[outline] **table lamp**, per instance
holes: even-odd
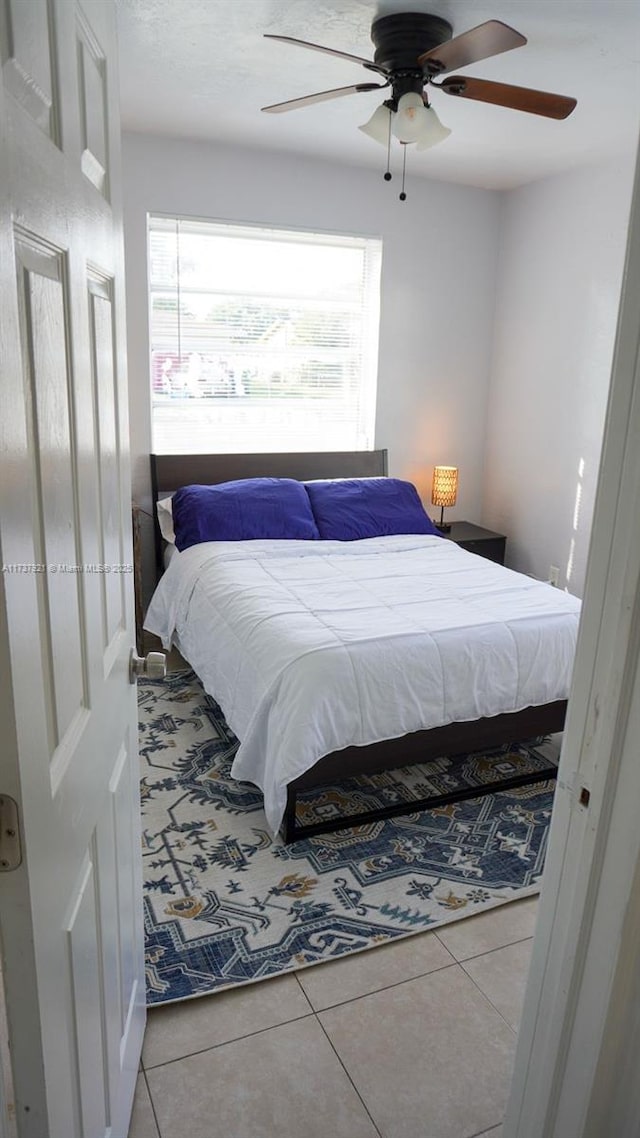
[[[458,468],[454,466],[434,466],[431,500],[432,504],[441,507],[441,514],[440,521],[434,523],[441,532],[449,532],[451,528],[450,524],[445,524],[443,519],[444,507],[450,507],[456,504],[458,479]]]

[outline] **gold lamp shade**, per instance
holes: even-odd
[[[443,518],[444,507],[450,507],[456,504],[458,481],[458,468],[454,466],[434,466],[431,500],[432,504],[441,507],[441,515],[440,520],[436,525],[442,531],[447,533],[450,529],[450,525],[445,524]]]

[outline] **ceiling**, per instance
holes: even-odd
[[[452,133],[445,142],[421,154],[410,148],[410,174],[490,188],[509,188],[622,152],[635,153],[640,119],[640,4],[635,0],[276,0],[116,0],[119,26],[123,129],[289,152],[384,170],[385,149],[356,129],[367,120],[388,92],[357,94],[275,115],[260,113],[261,106],[352,83],[375,81],[376,77],[357,64],[263,38],[263,33],[282,34],[371,58],[370,22],[378,15],[415,10],[437,14],[450,21],[456,35],[489,19],[500,19],[528,37],[528,45],[463,69],[465,74],[576,97],[579,104],[569,119],[560,122],[448,96],[429,87],[431,103]]]

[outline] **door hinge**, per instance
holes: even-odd
[[[18,868],[22,860],[22,853],[20,837],[18,808],[16,803],[9,795],[0,795],[0,872],[8,872]]]

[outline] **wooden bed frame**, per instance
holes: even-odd
[[[283,828],[285,842],[367,823],[383,818],[437,807],[453,802],[554,779],[558,769],[552,764],[533,772],[410,802],[397,803],[378,809],[302,826],[296,820],[296,799],[300,792],[335,784],[353,776],[378,772],[429,761],[442,756],[456,756],[563,731],[567,701],[561,700],[511,713],[421,731],[365,746],[350,746],[323,757],[289,785]],[[364,452],[320,452],[277,454],[150,455],[158,572],[162,573],[162,541],[155,513],[155,502],[187,484],[210,485],[247,477],[288,477],[303,480],[326,478],[387,476],[387,450]]]

